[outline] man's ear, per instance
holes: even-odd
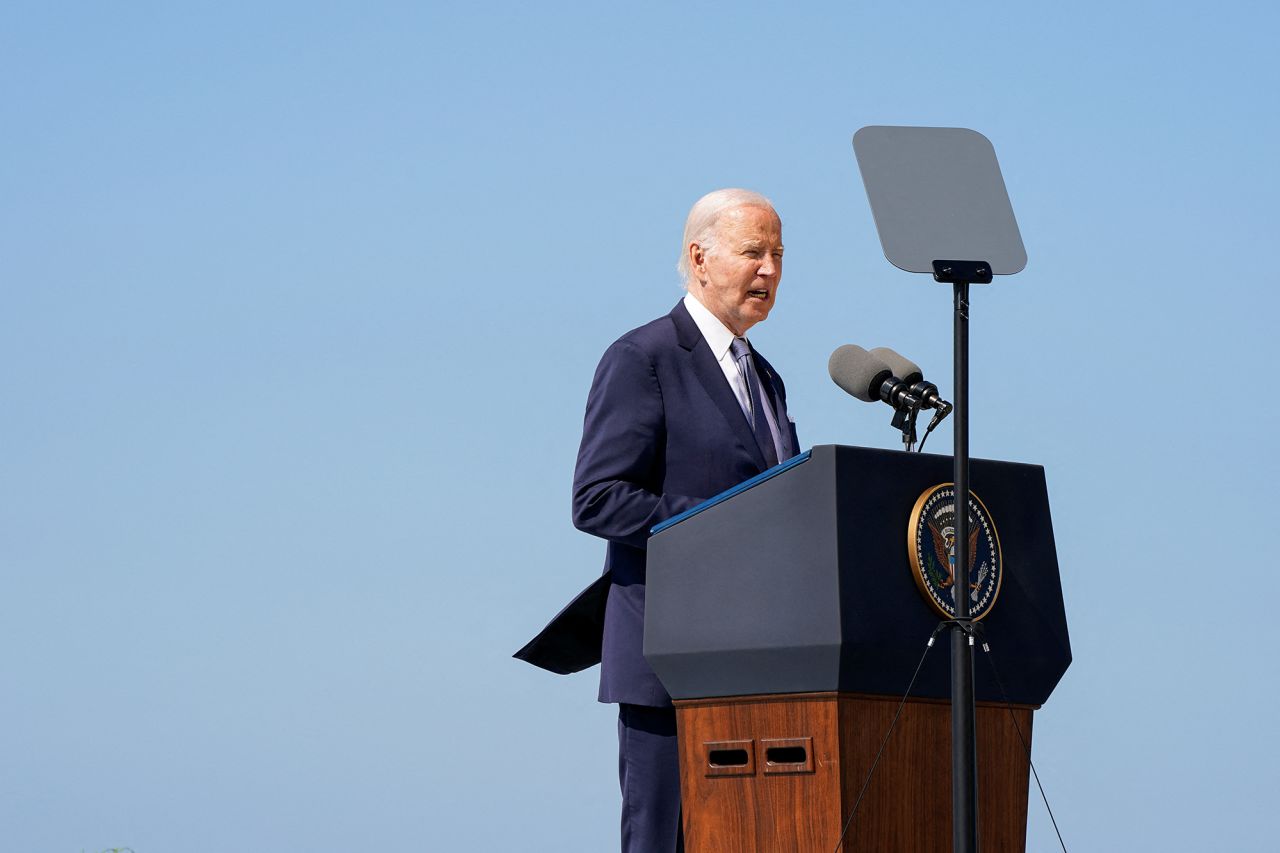
[[[706,253],[703,247],[699,244],[695,242],[691,242],[687,248],[690,270],[695,274],[700,271],[705,263]]]

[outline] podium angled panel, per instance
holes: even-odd
[[[842,636],[838,577],[833,568],[838,562],[835,485],[830,467],[809,459],[654,535],[648,544],[644,654],[673,697],[737,695],[766,692],[804,692],[816,684],[838,684]]]

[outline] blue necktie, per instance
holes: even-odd
[[[758,379],[750,349],[745,339],[735,337],[730,348],[749,391],[750,410],[749,417],[758,445],[766,460],[768,467],[776,466],[779,461],[775,447],[773,436],[765,416],[762,389]]]

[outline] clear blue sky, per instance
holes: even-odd
[[[787,263],[777,311],[752,337],[785,375],[802,442],[895,446],[886,412],[856,403],[829,382],[825,359],[842,342],[895,346],[949,384],[949,293],[883,260],[849,141],[864,124],[970,126],[994,142],[1031,259],[1024,273],[974,293],[972,452],[1046,466],[1076,661],[1036,720],[1035,757],[1071,850],[1273,850],[1277,758],[1274,567],[1276,370],[1277,109],[1276,5],[1229,0],[1212,4],[1120,3],[592,4],[8,3],[0,13],[0,816],[4,849],[61,853],[128,845],[137,851],[603,851],[617,843],[614,709],[594,704],[595,672],[557,679],[508,656],[600,568],[603,546],[569,525],[569,485],[590,374],[609,341],[674,305],[680,228],[689,205],[707,189],[742,184],[772,196],[784,220]],[[1033,798],[1029,850],[1053,849],[1052,831]]]

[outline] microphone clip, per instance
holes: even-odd
[[[914,405],[908,404],[904,401],[902,405],[898,406],[891,421],[891,425],[902,433],[903,449],[907,452],[912,452],[917,439],[916,426],[917,417],[919,412],[919,401],[915,398],[910,398],[915,401]]]

